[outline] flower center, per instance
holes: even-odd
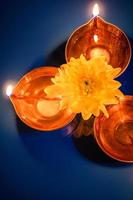
[[[92,93],[93,89],[93,86],[92,81],[88,80],[83,80],[82,85],[82,87],[83,95],[87,95],[91,93]]]

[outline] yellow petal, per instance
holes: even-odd
[[[74,111],[72,112],[79,113],[82,111],[82,103],[81,105],[78,101],[74,101],[74,99],[71,103],[71,109]]]
[[[103,104],[102,106],[101,104],[100,109],[108,119],[109,115],[107,111],[107,110]]]
[[[121,69],[122,68],[115,68],[110,72],[110,76],[113,78],[116,78],[119,73],[120,73]]]
[[[83,112],[81,113],[84,120],[87,120],[91,117],[92,113],[90,112]]]
[[[97,106],[98,107],[94,107],[92,111],[92,112],[94,116],[98,117],[100,113],[99,107]]]
[[[121,85],[122,84],[118,81],[114,80],[110,81],[108,81],[108,87],[114,89],[116,89],[120,87]]]
[[[57,85],[53,85],[46,87],[44,90],[44,91],[47,95],[49,98],[61,97],[64,93],[64,89]]]
[[[112,92],[108,92],[104,95],[103,96],[100,100],[101,104],[107,105],[112,104],[117,104],[118,103],[118,99],[116,98],[117,94],[116,96],[114,91],[110,91]],[[113,94],[113,92],[114,92],[114,93]]]
[[[60,103],[60,109],[64,109],[68,107],[71,108],[71,103],[72,101],[70,97],[63,97],[61,102]],[[74,112],[73,109],[72,111]]]
[[[123,98],[124,96],[124,94],[119,90],[118,89],[115,93],[115,97],[116,96],[120,98]]]

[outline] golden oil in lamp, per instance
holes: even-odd
[[[82,54],[88,59],[98,56],[105,56],[107,62],[114,67],[120,67],[121,69],[119,75],[123,73],[127,67],[130,61],[131,55],[131,46],[129,41],[126,35],[121,29],[114,25],[103,20],[99,15],[99,8],[98,4],[95,4],[93,8],[93,18],[85,24],[84,24],[75,30],[71,35],[68,40],[66,45],[65,52],[66,61],[69,61],[71,57],[78,58]]]
[[[48,99],[46,94],[44,93],[44,89],[51,84],[51,78],[54,77],[57,72],[58,71],[56,67],[41,67],[31,71],[22,77],[21,79],[15,87],[14,90],[12,86],[13,85],[8,85],[6,92],[10,99],[18,116],[24,123],[33,128],[39,130],[46,131],[55,130],[63,127],[70,123],[74,118],[75,114],[71,112],[72,111],[68,108],[69,109],[60,110],[60,104],[61,98]]]

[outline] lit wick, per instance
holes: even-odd
[[[13,90],[13,86],[12,85],[8,85],[6,89],[6,94],[9,98],[11,95]]]
[[[99,15],[99,8],[98,4],[95,4],[93,7],[93,16],[95,17]]]

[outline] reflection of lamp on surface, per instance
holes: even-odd
[[[99,8],[98,4],[95,4],[92,11],[93,15],[93,18],[85,24],[84,24],[74,31],[67,41],[65,52],[66,60],[69,61],[71,57],[78,58],[82,53],[87,59],[91,59],[92,57],[101,56],[105,56],[107,62],[114,67],[120,67],[121,69],[120,73],[119,75],[124,72],[128,65],[131,57],[131,47],[128,39],[124,32],[118,28],[118,27],[103,20],[99,15]]]
[[[110,59],[110,55],[108,51],[104,48],[99,46],[98,48],[97,44],[99,39],[98,35],[94,35],[93,38],[96,45],[96,47],[92,48],[90,51],[90,58],[92,58],[100,56],[105,56],[107,63],[109,63]]]

